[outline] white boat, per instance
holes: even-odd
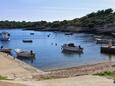
[[[35,57],[35,53],[33,53],[33,51],[28,52],[30,51],[25,51],[21,49],[15,49],[15,51],[17,55],[17,57],[22,58],[34,58]]]
[[[10,33],[6,32],[2,32],[1,34],[0,32],[0,40],[3,41],[7,41],[11,39],[9,39],[10,37]]]
[[[83,48],[79,47],[81,46],[76,46],[72,43],[68,43],[70,44],[64,44],[62,47],[63,51],[78,52],[79,53],[83,52]]]

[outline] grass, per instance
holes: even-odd
[[[7,77],[3,76],[0,75],[0,80],[7,80]]]
[[[104,71],[106,72],[102,72],[94,74],[95,75],[108,77],[115,78],[115,71],[111,72],[113,71]]]
[[[40,78],[43,80],[47,80],[54,79],[59,79],[59,77],[51,76],[45,76]]]

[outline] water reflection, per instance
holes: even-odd
[[[78,57],[79,59],[83,53],[84,52],[78,53],[67,51],[63,51],[62,49],[62,52],[65,57],[69,57],[70,58],[74,57],[74,55]]]
[[[103,55],[107,56],[109,62],[112,62],[115,58],[115,54],[107,54],[103,53]]]
[[[31,62],[32,65],[35,59],[35,56],[34,58],[30,58],[24,57],[26,58],[22,57],[24,58],[20,57],[15,57],[13,58],[17,58],[23,61],[26,61]]]

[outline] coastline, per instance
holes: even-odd
[[[84,65],[76,67],[66,68],[62,69],[52,70],[47,72],[43,75],[38,76],[40,75],[36,75],[33,77],[39,80],[41,80],[45,78],[45,79],[50,78],[55,78],[53,79],[58,78],[64,78],[73,77],[85,75],[91,75],[99,72],[110,71],[115,71],[115,61],[111,61],[113,62],[107,62],[92,64]]]
[[[21,81],[26,80],[33,80],[33,75],[37,74],[41,74],[44,73],[42,70],[35,68],[30,65],[23,62],[15,58],[15,59],[11,56],[7,54],[3,53],[0,52],[0,71],[1,69],[0,74],[1,75],[6,77],[10,80],[23,80]]]
[[[1,72],[0,70],[0,75],[5,76],[7,76],[9,80],[19,80],[24,81],[33,80],[31,81],[36,80],[41,80],[48,79],[63,78],[74,77],[84,75],[90,75],[94,74],[98,72],[109,71],[109,70],[111,71],[115,71],[115,61],[109,62],[98,63],[96,64],[84,65],[76,67],[67,68],[54,70],[45,72],[28,64],[25,63],[17,59],[11,58],[13,57],[4,53],[0,53],[0,66]]]

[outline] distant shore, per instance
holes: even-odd
[[[109,25],[101,26],[96,26],[92,28],[87,27],[73,26],[72,25],[68,26],[63,26],[55,28],[47,27],[43,28],[39,27],[40,28],[36,27],[38,28],[30,28],[32,27],[24,28],[9,28],[11,27],[7,28],[9,27],[5,28],[0,28],[1,30],[8,29],[18,29],[27,30],[40,31],[45,31],[58,32],[66,32],[79,33],[87,33],[94,34],[98,34],[102,35],[100,34],[108,35],[112,35],[112,33],[115,33],[115,28],[114,30],[115,26],[115,25],[111,24],[107,24]]]

